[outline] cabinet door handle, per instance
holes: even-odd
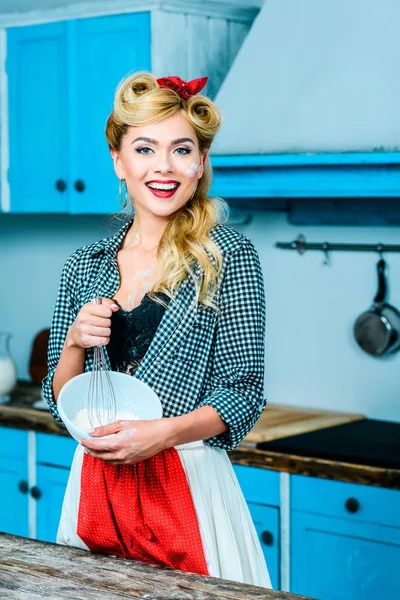
[[[261,539],[264,544],[268,546],[271,546],[273,543],[274,538],[272,533],[268,531],[263,531],[261,535]]]
[[[74,185],[75,189],[79,192],[83,192],[85,189],[85,185],[84,181],[80,180],[77,180]]]
[[[355,513],[360,509],[360,505],[359,501],[355,498],[351,498],[346,499],[345,506],[347,511],[354,514]]]
[[[64,180],[60,179],[58,181],[57,179],[56,186],[57,190],[61,192],[64,192],[67,187],[67,183]]]
[[[30,491],[31,496],[35,499],[37,500],[42,496],[42,492],[41,491],[37,486],[33,486]]]
[[[21,480],[18,484],[18,488],[20,491],[20,492],[24,493],[24,494],[28,492],[29,486],[28,488],[28,484],[25,480]]]

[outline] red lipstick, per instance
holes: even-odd
[[[174,180],[153,180],[146,183],[146,185],[153,195],[159,198],[169,198],[173,196],[179,187],[180,183]],[[175,185],[170,189],[162,189],[155,187],[151,187],[152,184],[156,185]]]

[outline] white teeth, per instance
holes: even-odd
[[[147,184],[149,188],[160,190],[172,190],[179,186],[178,185],[177,183],[168,183],[164,184],[152,182]]]

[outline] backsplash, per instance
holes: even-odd
[[[302,232],[309,241],[391,243],[400,244],[400,229],[393,227],[297,227],[289,224],[284,213],[254,212],[252,223],[238,228],[256,244],[264,271],[267,299],[266,378],[266,394],[270,402],[365,413],[371,417],[400,421],[400,353],[384,359],[375,359],[363,353],[355,343],[352,333],[353,324],[358,315],[370,306],[376,290],[375,268],[377,257],[371,253],[332,253],[330,266],[324,266],[322,253],[310,252],[301,257],[296,252],[276,249],[275,242],[293,240]],[[77,248],[111,234],[120,225],[103,216],[0,215],[0,330],[12,333],[11,348],[20,379],[29,379],[28,366],[33,338],[40,329],[50,326],[62,266],[67,257]],[[389,302],[400,308],[400,254],[388,254]]]

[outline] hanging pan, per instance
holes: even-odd
[[[370,355],[378,357],[393,353],[400,349],[400,313],[396,308],[385,302],[387,291],[387,286],[385,274],[386,263],[382,258],[377,262],[378,284],[378,290],[373,302],[373,306],[367,311],[360,315],[356,321],[354,327],[354,332],[355,338],[360,347]]]

